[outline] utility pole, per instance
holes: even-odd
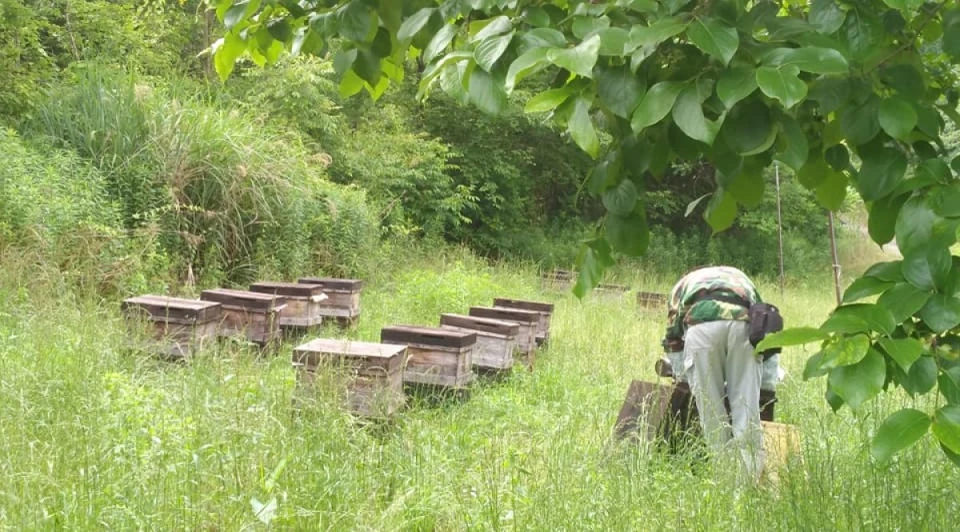
[[[781,192],[779,172],[779,164],[775,164],[775,170],[777,201],[778,235],[779,247],[779,281],[781,300],[784,298],[784,287],[785,283],[784,266],[783,239],[781,201]]]

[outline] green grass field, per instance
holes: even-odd
[[[824,381],[803,382],[800,376],[807,352],[788,349],[782,358],[788,374],[779,391],[778,419],[802,429],[803,462],[783,474],[779,488],[763,487],[737,493],[727,472],[692,459],[611,443],[611,429],[630,380],[653,379],[664,315],[638,312],[633,299],[578,301],[568,294],[541,292],[534,271],[438,259],[371,283],[363,294],[363,319],[352,337],[377,341],[381,325],[437,323],[440,312],[465,312],[470,304],[488,304],[496,296],[548,299],[557,303],[550,346],[539,354],[536,372],[515,371],[507,380],[476,385],[469,400],[416,398],[392,426],[359,425],[337,408],[332,394],[324,394],[297,415],[290,409],[296,383],[287,343],[276,358],[257,360],[246,348],[229,346],[203,354],[188,366],[165,363],[122,352],[123,332],[117,302],[95,303],[66,295],[54,283],[28,288],[7,279],[0,286],[0,430],[0,524],[4,529],[227,530],[253,529],[388,530],[530,529],[543,530],[939,530],[952,529],[960,516],[959,474],[928,437],[884,467],[872,462],[865,442],[886,413],[912,401],[899,393],[873,402],[858,417],[845,410],[833,415],[822,398]],[[832,292],[827,281],[789,290],[783,302],[772,286],[762,286],[766,298],[779,302],[790,325],[817,325],[833,305]],[[633,288],[665,291],[669,284],[637,279]]]

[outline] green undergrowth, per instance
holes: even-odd
[[[51,273],[32,285],[9,273],[0,275],[0,475],[0,526],[10,529],[105,529],[222,530],[277,529],[383,530],[526,529],[549,530],[751,530],[950,529],[960,514],[955,489],[960,476],[928,438],[884,466],[871,461],[865,443],[885,414],[912,402],[905,396],[886,394],[858,415],[831,412],[822,397],[824,382],[800,379],[806,354],[796,349],[785,352],[786,379],[779,391],[778,420],[800,426],[804,459],[782,475],[779,488],[735,491],[729,474],[718,466],[697,462],[691,452],[671,456],[642,447],[612,444],[611,429],[631,379],[653,380],[664,313],[639,312],[632,297],[575,299],[567,293],[541,291],[534,267],[491,266],[458,254],[440,255],[408,263],[391,275],[374,278],[364,291],[362,319],[357,329],[346,333],[327,328],[322,334],[377,341],[381,327],[393,324],[437,325],[440,312],[466,312],[470,305],[488,305],[496,295],[556,302],[550,345],[538,354],[535,372],[518,369],[505,380],[478,382],[468,399],[418,396],[392,424],[360,424],[336,407],[335,392],[326,388],[297,412],[292,409],[296,379],[289,360],[296,338],[286,342],[275,356],[260,358],[244,346],[224,344],[185,364],[171,364],[123,351],[124,335],[117,301],[93,300],[61,289]],[[833,303],[831,291],[790,287],[780,307],[791,324],[819,324]],[[662,292],[669,280],[635,278],[634,288]],[[763,293],[774,294],[775,286],[761,282]]]

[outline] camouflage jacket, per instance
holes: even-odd
[[[701,323],[723,320],[748,320],[748,309],[742,306],[715,300],[697,300],[704,296],[713,294],[731,297],[738,297],[752,304],[762,302],[760,295],[750,279],[740,270],[730,267],[710,267],[696,270],[685,275],[672,289],[669,300],[668,313],[668,325],[663,343],[666,352],[674,352],[683,350],[683,341],[686,330],[691,326]]]

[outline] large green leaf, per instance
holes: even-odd
[[[805,364],[802,375],[803,381],[821,377],[829,373],[829,369],[825,369],[820,366],[823,358],[823,352],[821,351],[808,358]]]
[[[513,28],[513,24],[509,17],[502,15],[493,18],[474,21],[469,26],[470,42],[481,42],[491,37],[505,33],[509,31]]]
[[[911,101],[919,100],[923,98],[926,89],[922,74],[911,64],[904,63],[892,65],[884,69],[881,73],[881,78],[885,84],[893,88],[904,98]]]
[[[800,70],[796,65],[784,65],[777,67],[766,66],[758,68],[756,72],[756,81],[762,92],[769,97],[778,99],[783,103],[784,107],[789,109],[804,99],[807,94],[807,85],[798,77]]]
[[[751,94],[757,89],[756,74],[755,69],[748,67],[733,67],[723,71],[720,76],[716,87],[717,95],[727,109],[731,109],[739,102]]]
[[[721,131],[721,135],[725,143],[737,154],[745,156],[756,154],[767,150],[776,139],[777,133],[776,125],[767,106],[758,99],[753,99],[737,106],[725,119]]]
[[[804,166],[808,160],[809,150],[809,145],[806,136],[798,123],[793,117],[783,114],[780,118],[780,146],[782,146],[778,154],[778,159],[782,161],[796,171],[800,171]]]
[[[855,145],[865,144],[874,138],[881,131],[878,117],[879,111],[879,99],[874,95],[861,104],[851,104],[842,108],[839,115],[839,123],[842,131],[849,141]]]
[[[946,285],[952,264],[952,260],[949,250],[943,247],[930,245],[926,247],[916,249],[906,253],[902,265],[904,277],[910,284],[922,290],[931,290],[935,288],[941,288]]]
[[[846,175],[840,172],[831,172],[827,177],[827,179],[814,190],[815,195],[820,204],[832,211],[839,211],[843,206],[844,200],[847,194],[848,182]]]
[[[571,29],[574,36],[580,39],[585,38],[606,28],[610,28],[610,18],[606,16],[597,17],[589,16],[575,16],[572,21]]]
[[[798,327],[784,330],[780,332],[767,335],[756,347],[757,351],[761,352],[772,348],[802,345],[824,340],[829,336],[818,329],[809,327]]]
[[[843,366],[849,366],[859,363],[867,354],[870,349],[870,341],[869,337],[863,334],[857,334],[852,336],[837,336],[825,344],[822,351],[822,357],[820,361],[821,368],[826,369],[831,369]]]
[[[403,41],[413,38],[416,35],[426,26],[431,16],[436,12],[436,8],[422,8],[410,17],[403,21],[397,33],[397,39]]]
[[[602,202],[606,209],[611,213],[622,216],[628,216],[634,211],[639,195],[637,188],[630,179],[622,179],[618,185],[605,191],[602,197]]]
[[[573,90],[569,86],[565,86],[560,88],[550,89],[538,94],[527,101],[524,110],[527,113],[538,113],[551,111],[562,104],[573,94]]]
[[[840,35],[851,56],[858,59],[863,58],[875,50],[883,36],[883,28],[878,16],[868,8],[858,6],[849,11],[840,31]]]
[[[470,102],[483,112],[493,115],[499,114],[507,107],[507,96],[504,90],[502,82],[498,80],[491,74],[481,69],[473,69],[468,79],[468,95]]]
[[[765,184],[763,173],[763,167],[760,167],[749,160],[743,165],[743,169],[736,176],[732,182],[725,185],[726,190],[735,197],[738,203],[748,208],[756,208],[762,203]]]
[[[666,81],[655,84],[647,91],[633,115],[631,125],[634,132],[639,133],[649,126],[658,123],[670,113],[679,95],[687,85],[683,83]]]
[[[589,111],[590,111],[591,102],[586,98],[581,96],[576,101],[574,105],[573,110],[568,122],[568,130],[571,136],[578,146],[595,159],[599,155],[600,147],[600,142]]]
[[[597,62],[600,45],[600,39],[598,35],[593,35],[576,46],[572,48],[550,50],[547,57],[550,62],[579,76],[586,78],[592,78],[594,66]]]
[[[895,322],[900,323],[906,320],[921,310],[926,304],[932,295],[932,291],[926,291],[919,289],[908,283],[900,283],[895,286],[886,292],[878,299],[877,304],[887,309],[893,315]]]
[[[896,188],[898,184],[902,181],[907,169],[907,158],[901,151],[894,148],[882,148],[877,150],[861,151],[862,165],[857,180],[861,195],[865,201],[874,201],[886,196]]]
[[[899,139],[906,139],[917,125],[918,119],[916,112],[912,105],[898,98],[889,98],[882,101],[879,107],[879,123],[882,129],[890,136]]]
[[[215,48],[214,65],[216,71],[221,80],[226,80],[232,72],[236,61],[247,49],[247,43],[237,35],[228,32]]]
[[[880,426],[873,438],[871,445],[871,455],[880,462],[886,462],[895,454],[911,446],[926,434],[931,424],[930,416],[918,410],[910,408],[904,408],[888,417]]]
[[[828,75],[837,75],[849,73],[849,66],[844,56],[835,49],[810,46],[799,48],[783,48],[774,50],[767,55],[765,63],[772,66],[793,65],[805,72]]]
[[[855,280],[846,290],[843,295],[842,302],[845,304],[852,303],[881,293],[892,287],[894,283],[870,277],[862,277]]]
[[[944,23],[942,41],[942,49],[954,59],[960,59],[960,9],[955,8],[946,12],[943,17]],[[955,450],[953,452],[960,452]]]
[[[838,307],[821,326],[822,331],[836,333],[856,333],[874,331],[889,335],[897,325],[889,310],[879,304],[852,304]]]
[[[618,67],[609,67],[597,68],[596,73],[597,90],[601,103],[616,115],[629,120],[639,104],[644,94],[644,86],[640,78],[636,76],[628,66],[622,65]]]
[[[899,260],[895,261],[891,261],[876,263],[869,267],[863,274],[864,277],[871,277],[890,282],[898,282],[903,281],[902,268],[902,261]]]
[[[956,405],[960,403],[960,366],[956,366],[946,370],[938,376],[938,387],[939,391],[948,404]]]
[[[934,212],[938,215],[944,217],[960,217],[960,187],[956,184],[952,184],[948,186],[936,188],[932,195],[931,201]]]
[[[906,391],[912,396],[927,394],[936,384],[936,380],[938,372],[937,364],[933,357],[929,356],[922,356],[916,360],[910,368],[901,384]]]
[[[698,47],[706,53],[720,61],[725,65],[729,63],[739,47],[739,37],[736,29],[719,19],[715,18],[698,18],[693,20],[687,30],[687,37]]]
[[[941,408],[935,413],[932,430],[937,439],[947,448],[954,453],[960,454],[960,405],[948,405]]]
[[[913,338],[896,339],[882,338],[878,342],[883,349],[905,372],[909,371],[914,362],[920,358],[923,352],[923,345],[917,340]]]
[[[821,112],[826,115],[839,109],[849,101],[852,91],[849,79],[829,77],[818,80],[811,86],[808,99],[816,102],[819,104]]]
[[[876,351],[871,349],[859,363],[853,365],[837,367],[830,371],[828,379],[830,389],[840,397],[854,410],[858,410],[862,405],[877,395],[882,389],[886,376],[886,366],[883,355]]]
[[[841,8],[836,0],[813,0],[810,5],[809,18],[809,22],[815,27],[818,32],[825,34],[831,34],[837,31],[842,26],[846,16],[846,12]]]
[[[639,24],[633,25],[629,33],[629,37],[628,42],[624,50],[624,54],[629,54],[638,48],[648,46],[654,46],[684,31],[687,27],[689,23],[677,17],[666,17],[657,19],[654,23],[649,26],[644,26]]]
[[[548,49],[544,48],[532,48],[522,54],[513,61],[508,69],[505,82],[505,87],[508,93],[511,93],[519,82],[526,77],[541,70],[548,65],[547,59]],[[562,89],[550,89],[552,90],[563,90]]]
[[[632,214],[628,216],[609,214],[606,218],[604,225],[606,238],[610,243],[613,249],[628,256],[639,257],[645,252],[649,243],[649,232],[645,216],[638,214]]]
[[[894,239],[897,219],[903,205],[907,199],[906,195],[896,196],[891,195],[876,201],[869,207],[868,230],[870,236],[873,241],[882,246]]]
[[[513,37],[514,33],[510,33],[499,35],[485,40],[479,43],[474,52],[477,65],[488,72],[492,70],[496,63],[508,48]]]
[[[582,299],[586,294],[590,290],[597,286],[602,278],[603,272],[608,268],[614,264],[609,244],[605,241],[601,240],[594,240],[587,245],[584,253],[578,263],[578,278],[573,290],[575,296]]]
[[[458,31],[458,26],[451,24],[446,24],[439,30],[429,42],[423,53],[423,60],[428,63],[443,53],[453,40]],[[489,71],[489,68],[483,69]]]
[[[679,95],[672,109],[672,116],[675,124],[689,137],[709,145],[713,144],[720,127],[718,123],[707,119],[704,115],[700,102],[698,90],[695,86],[689,86]]]
[[[909,253],[915,249],[924,247],[929,244],[934,237],[933,228],[938,218],[927,201],[920,197],[912,197],[903,205],[896,224],[896,242],[902,253]]]
[[[732,195],[719,188],[709,201],[705,216],[706,220],[715,233],[723,231],[732,226],[736,218],[737,210],[736,201]]]
[[[934,294],[920,311],[919,316],[934,332],[941,333],[957,327],[960,323],[960,301],[955,297],[942,294]]]
[[[371,41],[375,35],[378,22],[378,15],[362,1],[353,0],[340,11],[339,22],[339,34],[343,37],[349,40],[360,43],[366,43]]]

